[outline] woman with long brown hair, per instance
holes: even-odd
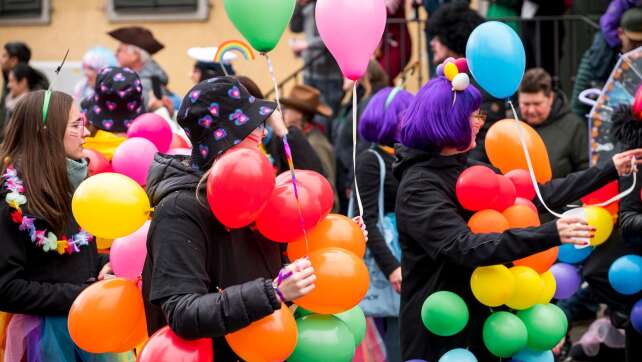
[[[107,258],[98,254],[92,236],[79,228],[72,215],[71,201],[74,190],[87,176],[87,164],[82,155],[84,139],[89,133],[82,117],[71,96],[61,92],[38,91],[27,94],[17,105],[15,111],[5,129],[4,142],[0,147],[1,172],[0,209],[0,311],[14,314],[8,326],[5,361],[85,361],[110,360],[113,356],[95,356],[80,350],[74,345],[67,330],[67,315],[74,300],[85,287],[104,276],[110,269]]]

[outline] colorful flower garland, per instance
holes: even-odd
[[[88,245],[93,238],[93,236],[83,230],[72,236],[70,238],[65,235],[59,240],[55,234],[45,229],[37,230],[35,224],[36,218],[30,216],[22,212],[22,206],[26,204],[27,200],[24,194],[25,190],[23,182],[18,176],[16,171],[12,166],[8,166],[4,175],[1,176],[5,179],[4,185],[8,192],[5,199],[8,205],[14,210],[11,214],[11,218],[13,222],[19,225],[19,230],[28,232],[30,238],[37,246],[42,248],[45,252],[56,251],[61,255],[66,253],[71,254],[80,251],[79,247]]]

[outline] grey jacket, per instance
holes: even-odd
[[[317,28],[315,20],[315,3],[314,1],[304,6],[301,6],[297,4],[290,24],[290,28],[292,32],[297,33],[303,32],[308,43],[308,48],[302,54],[304,62],[311,65],[304,70],[304,77],[316,79],[344,79],[341,71],[335,60],[322,41]]]
[[[145,63],[139,73],[143,89],[144,103],[146,107],[149,102],[149,92],[153,90],[151,76],[158,76],[164,88],[167,86],[169,80],[167,75],[165,71],[161,68],[159,64],[152,59]],[[168,92],[165,89],[164,94]]]

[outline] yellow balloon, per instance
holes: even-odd
[[[550,270],[540,275],[541,280],[542,279],[544,286],[537,302],[537,304],[548,304],[552,299],[555,293],[556,289],[556,281],[551,271]]]
[[[596,228],[595,236],[591,240],[591,245],[596,246],[605,242],[610,236],[613,230],[613,217],[606,209],[596,206],[589,206],[584,208],[584,210],[588,224]]]
[[[496,307],[505,304],[513,294],[515,287],[515,277],[507,267],[503,265],[492,265],[494,266],[480,267],[476,268],[472,274],[470,281],[471,287],[473,294],[481,303],[490,307]]]
[[[444,74],[449,81],[452,81],[454,78],[459,72],[457,66],[453,63],[447,63],[444,67]]]
[[[96,245],[98,250],[103,250],[110,249],[113,242],[113,240],[112,239],[96,238]]]
[[[537,304],[544,288],[544,283],[541,278],[540,275],[531,268],[523,266],[515,266],[510,269],[515,278],[515,289],[513,294],[505,304],[512,309],[521,310],[529,308],[535,304]]]
[[[151,210],[148,198],[145,192],[135,181],[128,177],[117,173],[102,173],[89,178],[80,185],[75,192],[72,201],[72,209],[75,219],[84,230],[100,238],[111,239],[127,236],[140,228],[148,218]]]

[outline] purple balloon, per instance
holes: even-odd
[[[436,72],[438,76],[444,76],[444,64],[439,64],[436,69]]]
[[[642,333],[642,299],[637,302],[634,305],[632,309],[630,317],[631,323],[635,329],[638,333]]]
[[[578,289],[582,280],[580,273],[573,265],[562,263],[558,263],[553,265],[550,270],[552,273],[556,282],[556,290],[554,296],[557,299],[566,299],[572,296]]]

